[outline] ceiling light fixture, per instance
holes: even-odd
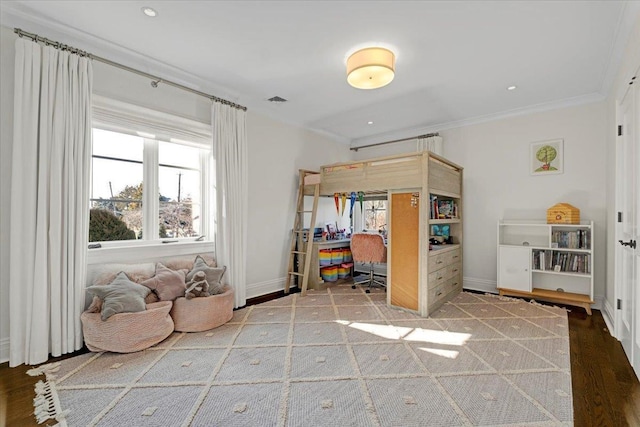
[[[371,121],[368,121],[367,124],[369,125],[371,125],[375,122]]]
[[[347,80],[350,85],[356,88],[363,89],[376,89],[387,85],[394,79],[395,69],[395,56],[393,52],[387,49],[379,47],[372,47],[359,50],[352,54],[347,61]]]
[[[518,88],[516,87],[518,86],[512,85],[508,87],[507,86],[507,90],[512,91]]]
[[[149,17],[156,17],[157,15],[157,11],[150,7],[142,7],[141,9],[144,14]]]

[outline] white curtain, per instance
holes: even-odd
[[[214,101],[212,109],[213,149],[215,158],[216,178],[216,257],[219,266],[226,265],[227,271],[223,281],[231,285],[235,292],[235,307],[240,307],[246,305],[246,262],[248,191],[248,166],[246,126],[246,115],[245,111]]]
[[[442,156],[443,154],[443,138],[439,136],[433,136],[425,138],[417,138],[417,151],[420,152],[425,151],[429,151]]]
[[[47,360],[49,352],[54,356],[79,350],[83,344],[80,316],[84,304],[90,175],[92,66],[86,58],[20,38],[16,40],[14,111],[14,134],[12,158],[10,222],[10,366],[41,363]]]

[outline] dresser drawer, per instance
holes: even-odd
[[[447,286],[447,282],[444,282],[439,285],[433,288],[428,290],[428,305],[431,306],[436,304],[447,295],[448,291]]]
[[[447,276],[448,268],[444,267],[434,272],[431,272],[428,276],[428,288],[431,289],[445,282],[450,276]]]
[[[461,261],[460,251],[459,247],[458,249],[453,250],[442,255],[448,255],[446,260],[446,264],[451,264],[456,263]]]
[[[460,274],[456,274],[445,282],[446,292],[447,293],[456,292],[456,293],[461,291],[462,289],[462,275]]]
[[[455,276],[460,274],[461,273],[462,265],[460,262],[458,262],[447,265],[446,270],[445,277],[448,279]]]
[[[444,267],[448,264],[449,256],[449,252],[444,253],[430,254],[428,264],[429,271],[432,272],[440,269]]]

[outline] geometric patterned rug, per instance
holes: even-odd
[[[371,294],[343,285],[320,291],[310,291],[306,297],[295,294],[235,311],[232,321],[218,328],[200,333],[175,333],[155,347],[133,354],[91,353],[35,368],[30,374],[45,374],[48,381],[37,384],[40,408],[48,406],[62,426],[337,426],[542,426],[573,425],[572,397],[567,316],[564,309],[489,295],[462,293],[427,319],[387,306],[384,290],[374,289]]]

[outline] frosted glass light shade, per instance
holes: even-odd
[[[362,49],[352,54],[347,61],[347,81],[352,86],[361,89],[374,89],[382,87],[390,83],[394,79],[395,65],[395,56],[393,52],[384,48],[375,47]]]

